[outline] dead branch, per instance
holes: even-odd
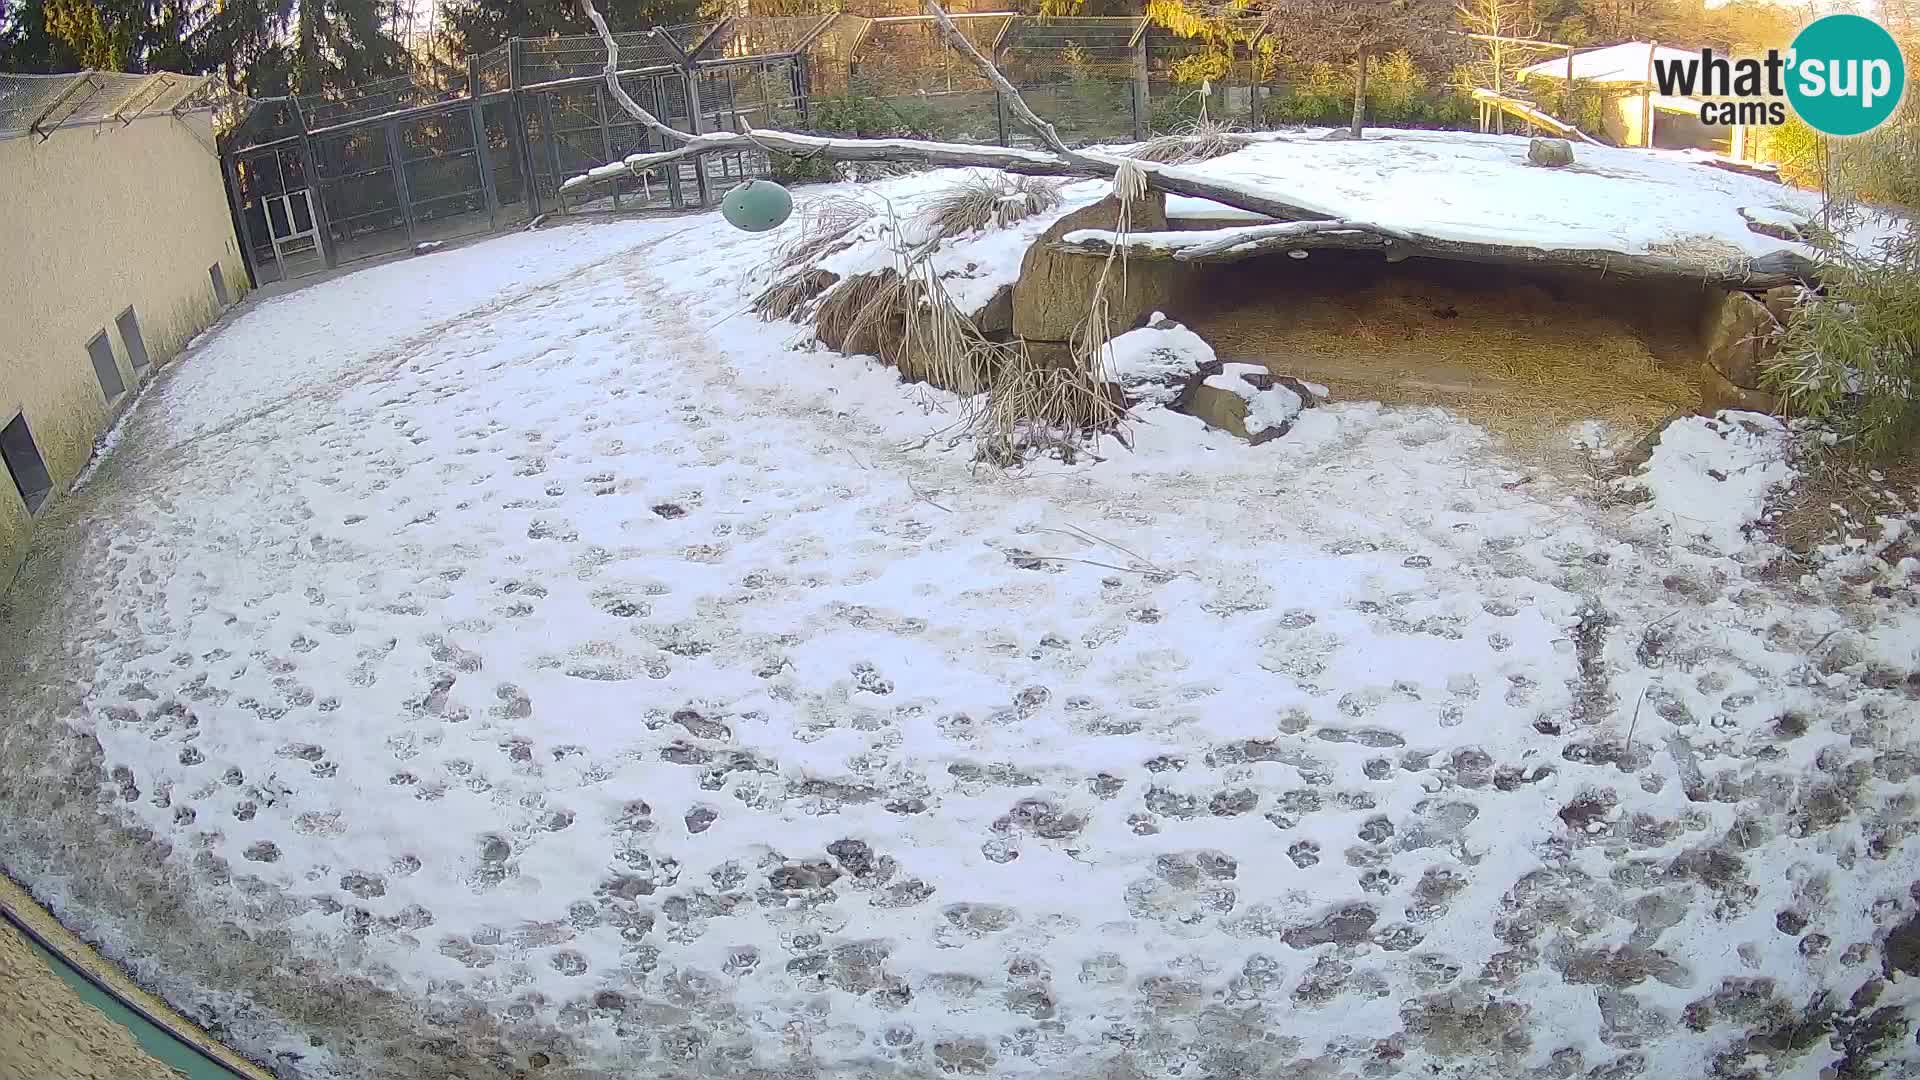
[[[690,141],[693,137],[666,124],[635,102],[620,83],[618,76],[619,46],[604,18],[590,0],[578,0],[579,9],[592,23],[607,49],[607,57],[604,69],[604,76],[610,92],[623,109],[648,128],[663,137],[683,142]]]
[[[924,7],[933,18],[949,44],[964,54],[995,87],[1006,102],[1011,115],[1036,134],[1043,145],[1065,158],[1071,159],[1077,156],[1063,142],[1052,125],[1041,119],[1033,112],[1018,92],[993,63],[986,57],[960,32],[942,6],[935,0],[923,0]]]
[[[1287,252],[1323,249],[1380,251],[1393,261],[1415,256],[1539,269],[1574,269],[1632,278],[1678,280],[1727,289],[1758,290],[1810,279],[1816,270],[1810,261],[1787,252],[1754,259],[1623,252],[1589,249],[1553,249],[1447,239],[1350,220],[1284,222],[1216,230],[1132,233],[1125,241],[1129,257],[1182,262],[1228,262]],[[1075,230],[1052,245],[1059,252],[1103,258],[1114,248],[1115,234],[1100,230]]]

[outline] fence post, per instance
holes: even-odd
[[[396,192],[402,209],[407,236],[407,243],[410,248],[416,245],[415,225],[411,203],[411,196],[405,172],[405,163],[402,153],[402,146],[398,131],[398,121],[389,120],[382,125]]]
[[[313,153],[307,125],[297,97],[289,95],[288,102],[298,130],[299,155],[306,184],[312,195],[310,204],[324,265],[330,269],[337,266],[337,254],[330,237],[325,208],[325,192],[321,184],[321,178]]]
[[[540,93],[538,97],[545,147],[550,167],[550,177],[555,186],[555,198],[560,210],[565,212],[565,202],[560,190],[563,180],[558,147],[554,125],[551,93]]]
[[[996,120],[999,146],[1009,146],[1009,124],[1008,105],[996,86],[995,91]],[[993,62],[996,68],[1000,68],[1004,51],[996,41],[994,49]]]
[[[703,121],[703,107],[699,83],[699,73],[697,64],[690,62],[685,69],[685,84],[688,112],[689,133],[697,135],[705,133]]]
[[[1133,100],[1134,114],[1133,118],[1134,138],[1138,141],[1145,141],[1149,136],[1150,105],[1149,74],[1147,44],[1147,28],[1143,20],[1135,47],[1133,81]]]
[[[795,53],[793,61],[793,73],[795,92],[795,100],[802,128],[810,127],[810,75],[805,52]]]
[[[596,99],[603,149],[603,163],[612,163],[613,157],[608,117],[606,88],[603,83],[595,83]],[[612,185],[612,197],[613,207],[616,212],[620,209],[619,192],[620,181],[616,178]]]
[[[469,116],[474,142],[476,166],[479,170],[482,189],[489,216],[489,230],[497,228],[498,222],[499,201],[491,164],[484,113],[484,107],[479,91],[477,76],[477,60],[469,59]]]
[[[244,193],[238,173],[236,152],[229,150],[221,155],[229,207],[240,243],[244,269],[248,272],[250,288],[257,289],[261,284],[256,264],[256,256],[245,211]]]
[[[521,172],[523,199],[527,204],[529,220],[536,219],[542,214],[542,201],[528,132],[524,90],[520,86],[521,65],[524,42],[520,37],[509,38],[508,47],[509,87],[508,97],[513,128],[511,141],[517,165]]]

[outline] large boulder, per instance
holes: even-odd
[[[1568,139],[1537,137],[1530,140],[1528,148],[1528,159],[1531,164],[1544,167],[1558,168],[1574,164],[1574,155],[1572,146]]]
[[[1779,326],[1784,329],[1791,320],[1794,310],[1801,301],[1804,294],[1802,287],[1797,285],[1788,285],[1768,289],[1762,296],[1762,302]]]
[[[1768,306],[1745,292],[1727,291],[1710,300],[1701,320],[1700,341],[1703,359],[1732,386],[1752,390],[1761,388],[1760,371],[1762,363],[1771,357],[1777,345],[1776,332],[1779,324]]]
[[[1001,341],[1011,338],[1013,330],[1013,285],[1006,285],[998,289],[983,308],[971,316],[976,326],[988,340]]]
[[[1765,391],[1735,385],[1711,366],[1703,366],[1700,381],[1702,400],[1698,410],[1700,415],[1711,416],[1722,410],[1736,410],[1763,413],[1779,413],[1780,403],[1776,396]]]
[[[1025,255],[1012,298],[1012,333],[1027,340],[1068,341],[1085,318],[1105,262],[1101,258],[1057,252],[1050,245],[1071,231],[1086,229],[1114,230],[1118,225],[1119,201],[1111,196],[1065,215],[1036,240]],[[1115,336],[1142,323],[1154,310],[1168,308],[1186,268],[1164,260],[1135,260],[1127,263],[1124,286],[1117,276],[1108,286],[1109,336]],[[1168,227],[1163,193],[1151,191],[1133,203],[1130,224],[1132,231],[1165,231]]]

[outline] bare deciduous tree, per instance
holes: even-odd
[[[1516,43],[1508,39],[1533,37],[1538,29],[1531,0],[1459,0],[1455,8],[1459,25],[1468,32],[1480,36],[1471,39],[1470,58],[1466,66],[1468,76],[1474,86],[1483,86],[1503,95],[1516,79],[1517,70],[1540,55],[1540,48]],[[1505,112],[1495,110],[1496,131],[1504,133]]]
[[[1453,21],[1453,0],[1268,0],[1266,5],[1267,35],[1279,52],[1294,60],[1352,63],[1354,74],[1354,95],[1350,134],[1358,139],[1364,128],[1368,60],[1402,48],[1420,60],[1446,61],[1458,52],[1457,39],[1448,33]]]

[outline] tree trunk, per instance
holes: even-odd
[[[1363,45],[1357,52],[1355,63],[1355,87],[1350,129],[1350,136],[1357,139],[1362,137],[1365,111],[1365,102],[1367,75],[1367,50]]]
[[[295,95],[316,93],[320,88],[319,34],[317,0],[300,0],[297,13],[296,42],[296,53],[292,83]]]

